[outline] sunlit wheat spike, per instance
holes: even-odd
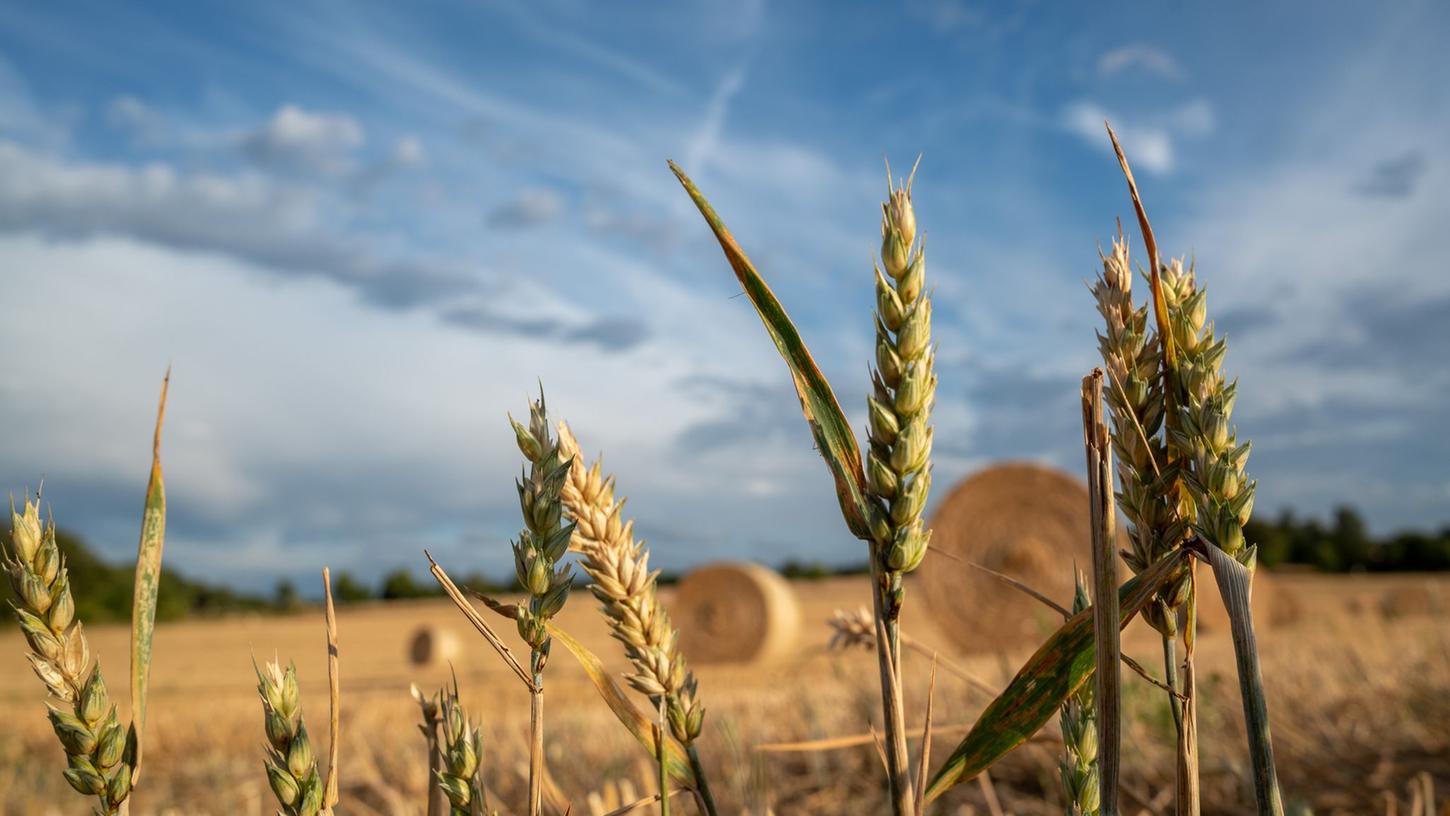
[[[568,548],[574,525],[564,521],[560,493],[569,473],[570,461],[562,456],[557,441],[552,438],[542,392],[540,398],[530,404],[529,422],[526,426],[510,418],[518,446],[528,464],[527,472],[516,484],[525,525],[513,545],[517,579],[530,596],[527,606],[521,606],[517,623],[520,635],[534,651],[533,671],[536,675],[543,670],[549,651],[548,621],[562,609],[572,583],[572,567],[558,565]]]
[[[676,738],[688,746],[700,735],[705,711],[696,698],[697,684],[678,647],[678,633],[657,598],[657,571],[649,570],[647,548],[633,536],[633,521],[623,517],[624,499],[615,500],[613,478],[603,474],[600,460],[587,467],[576,440],[566,423],[558,424],[561,454],[573,461],[562,494],[563,502],[576,523],[573,546],[583,554],[582,566],[593,582],[591,589],[609,621],[614,637],[622,643],[634,670],[627,681],[656,705],[664,698],[671,730]]]
[[[262,701],[267,750],[264,765],[269,785],[277,799],[285,816],[317,816],[323,805],[324,784],[319,773],[315,754],[303,718],[295,666],[290,665],[284,669],[274,660],[257,669],[258,693]]]
[[[875,268],[875,363],[868,405],[870,447],[866,464],[869,491],[877,500],[877,518],[872,521],[877,542],[876,555],[886,573],[903,574],[917,569],[925,555],[931,535],[920,520],[930,489],[930,455],[933,431],[929,421],[937,382],[931,338],[932,303],[924,287],[926,266],[923,240],[918,242],[915,214],[911,196],[912,180],[891,185],[882,208],[881,265]],[[891,619],[900,602],[899,589],[894,592],[888,612]]]
[[[1238,383],[1226,381],[1221,367],[1227,348],[1225,339],[1215,337],[1213,324],[1207,320],[1206,294],[1197,284],[1193,267],[1176,258],[1162,268],[1163,288],[1174,339],[1181,356],[1176,374],[1176,415],[1168,426],[1167,443],[1187,465],[1183,481],[1190,495],[1192,526],[1201,536],[1252,568],[1255,549],[1246,545],[1243,528],[1252,513],[1256,483],[1248,478],[1245,468],[1251,446],[1248,440],[1240,441],[1231,421]]]

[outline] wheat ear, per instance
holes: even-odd
[[[916,220],[911,195],[915,169],[903,184],[892,181],[888,165],[888,200],[883,202],[881,264],[875,267],[876,360],[872,373],[872,392],[868,399],[868,435],[870,443],[865,465],[867,488],[871,496],[872,576],[876,583],[873,607],[883,636],[878,643],[888,775],[894,814],[908,816],[915,812],[908,769],[900,667],[899,620],[904,598],[903,577],[922,563],[931,539],[920,518],[930,490],[931,412],[937,380],[931,338],[931,300],[924,290],[925,260],[923,243],[917,241]]]
[[[1105,327],[1098,335],[1099,349],[1109,381],[1106,397],[1113,420],[1111,436],[1120,490],[1117,504],[1128,520],[1130,547],[1122,556],[1136,574],[1157,561],[1180,541],[1187,527],[1172,496],[1178,469],[1169,465],[1162,433],[1165,415],[1159,346],[1148,326],[1148,305],[1136,306],[1131,291],[1132,274],[1127,243],[1120,234],[1113,240],[1110,254],[1102,255],[1102,274],[1091,288]],[[1146,620],[1166,638],[1176,636],[1176,622],[1172,610],[1184,600],[1186,581],[1179,581],[1143,612]]]
[[[431,727],[441,728],[441,743],[439,747],[441,767],[433,770],[436,782],[448,801],[449,816],[488,816],[489,812],[481,775],[483,751],[482,734],[476,726],[468,720],[459,698],[458,687],[456,677],[451,688],[445,687],[426,700],[416,689],[414,695],[422,707],[425,721],[424,733]]]
[[[870,448],[866,466],[869,488],[882,512],[873,522],[880,565],[890,585],[885,588],[889,621],[899,618],[901,602],[901,576],[918,568],[926,553],[931,534],[920,521],[932,481],[929,462],[932,440],[930,416],[937,379],[934,370],[934,351],[931,345],[931,298],[924,290],[925,261],[923,244],[916,241],[916,222],[911,197],[913,175],[902,185],[890,185],[888,199],[883,205],[881,264],[875,268],[875,293],[876,363],[872,373],[873,390],[868,402]]]
[[[303,719],[295,665],[290,665],[284,670],[275,660],[260,668],[255,667],[258,678],[258,693],[263,703],[264,723],[268,744],[265,766],[269,784],[282,807],[284,816],[317,816],[323,805],[324,784],[318,770],[316,759]]]
[[[1059,770],[1067,804],[1065,812],[1068,816],[1098,816],[1100,800],[1100,780],[1097,761],[1098,734],[1092,684],[1086,682],[1061,706],[1060,721],[1065,753]],[[1072,613],[1077,614],[1091,605],[1084,575],[1077,570]]]
[[[560,495],[570,471],[570,461],[561,457],[558,443],[551,438],[542,389],[539,399],[531,403],[528,427],[510,418],[520,451],[528,462],[528,470],[517,486],[525,526],[513,546],[517,577],[530,596],[529,602],[518,607],[517,625],[520,635],[531,648],[530,671],[532,676],[529,813],[534,816],[541,811],[543,791],[543,673],[552,641],[547,622],[564,607],[573,579],[572,565],[557,566],[567,551],[575,524],[564,524]]]
[[[12,508],[11,549],[4,555],[4,567],[18,601],[11,603],[31,652],[26,657],[52,696],[69,705],[69,710],[49,704],[49,718],[68,758],[65,780],[78,792],[99,797],[102,814],[119,814],[130,792],[133,778],[127,732],[119,722],[97,662],[92,668],[88,644],[76,611],[65,562],[56,543],[54,522],[42,523],[38,502],[27,501],[19,514]]]
[[[1185,268],[1182,260],[1174,260],[1163,268],[1162,281],[1176,347],[1182,351],[1176,377],[1178,421],[1170,424],[1167,443],[1188,466],[1183,480],[1193,500],[1193,527],[1201,536],[1252,569],[1256,548],[1246,545],[1243,530],[1252,513],[1256,485],[1244,471],[1252,444],[1246,440],[1240,443],[1231,422],[1237,383],[1226,382],[1221,368],[1227,341],[1215,337],[1212,323],[1206,323],[1206,293],[1197,286],[1192,266]]]
[[[592,581],[590,589],[600,603],[614,636],[622,645],[634,671],[625,678],[634,689],[648,698],[656,709],[663,707],[672,734],[686,749],[694,768],[702,797],[713,814],[714,806],[694,745],[701,732],[706,711],[697,698],[697,682],[678,646],[679,634],[657,597],[658,571],[650,571],[648,547],[633,536],[633,520],[623,517],[624,498],[616,500],[614,476],[604,476],[600,459],[586,467],[577,441],[566,423],[558,423],[560,452],[572,462],[561,496],[564,505],[575,522],[573,545],[583,555],[581,565]]]

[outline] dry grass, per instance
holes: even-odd
[[[1394,589],[1430,582],[1450,594],[1450,577],[1400,576],[1333,577],[1285,575],[1279,580],[1304,606],[1300,623],[1264,633],[1261,642],[1286,798],[1312,802],[1320,815],[1384,813],[1384,791],[1396,794],[1409,814],[1409,782],[1421,771],[1431,772],[1443,799],[1450,787],[1450,630],[1444,617],[1412,616],[1386,623],[1376,612],[1379,599]],[[871,653],[829,654],[826,621],[838,607],[854,608],[871,600],[862,581],[841,579],[796,585],[805,621],[798,658],[762,666],[702,666],[696,671],[711,694],[711,722],[701,741],[723,814],[769,804],[776,813],[881,813],[880,761],[870,743],[836,751],[755,754],[752,745],[862,734],[880,717]],[[325,655],[319,647],[321,614],[166,624],[157,627],[147,783],[134,793],[132,814],[271,814],[276,802],[258,768],[257,706],[249,659],[254,646],[297,656],[306,709],[322,712],[327,705]],[[419,624],[460,628],[457,610],[446,602],[342,608],[338,625],[347,637],[343,677],[342,813],[422,814],[428,759],[408,681],[435,688],[448,682],[447,669],[407,669],[407,639]],[[654,789],[654,765],[615,721],[572,660],[553,661],[550,695],[555,700],[547,747],[550,771],[583,813],[587,795],[626,778],[641,795]],[[59,776],[60,750],[40,710],[19,635],[8,631],[0,642],[0,721],[15,724],[0,737],[0,813],[79,815],[86,807]],[[487,783],[500,802],[525,801],[528,692],[483,644],[475,642],[458,663],[462,699],[484,732]],[[1201,711],[1204,812],[1243,813],[1252,807],[1227,634],[1204,632],[1199,646],[1200,683],[1210,692]],[[1167,812],[1172,785],[1172,728],[1161,693],[1125,672],[1124,812]],[[992,777],[1004,811],[1024,816],[1062,812],[1057,768],[1061,750],[1052,728],[993,768]],[[953,673],[938,672],[935,754],[947,751],[988,698]],[[565,608],[559,619],[620,673],[628,668],[597,612],[579,603]],[[1025,640],[1008,654],[952,658],[965,669],[1000,686],[1033,644]],[[909,706],[922,711],[930,659],[908,652],[903,659]],[[93,647],[105,662],[123,660],[130,635],[124,627],[97,627],[90,632]],[[937,814],[989,813],[981,787],[965,784],[949,795]],[[1125,651],[1151,664],[1158,648],[1155,633],[1136,622],[1125,633]],[[907,613],[903,629],[928,646],[946,643],[924,612]],[[1342,635],[1352,623],[1362,635],[1347,642]],[[667,609],[674,597],[668,587],[660,595]]]

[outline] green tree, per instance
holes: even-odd
[[[426,597],[434,593],[418,583],[411,572],[404,568],[398,568],[384,576],[379,594],[382,599],[390,600],[412,599]]]
[[[334,598],[340,603],[354,603],[368,600],[373,597],[372,592],[369,587],[359,581],[350,572],[342,572],[337,575],[332,587]]]
[[[1335,509],[1334,518],[1334,526],[1330,536],[1333,548],[1337,552],[1341,570],[1363,570],[1369,567],[1372,557],[1372,544],[1364,521],[1356,511],[1350,507],[1342,505]]]

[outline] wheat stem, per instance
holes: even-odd
[[[442,726],[441,703],[441,693],[435,693],[433,697],[426,697],[416,685],[410,685],[410,693],[420,707],[420,714],[423,721],[419,728],[425,739],[428,759],[426,816],[444,816],[444,811],[449,808],[449,802],[442,786],[442,773],[445,767],[440,739],[440,730]]]
[[[329,720],[330,728],[327,773],[322,805],[323,812],[330,816],[332,808],[339,802],[340,714],[340,666],[336,617],[331,586],[330,570],[325,567],[323,573],[325,608],[325,623],[328,652],[329,700]]]

